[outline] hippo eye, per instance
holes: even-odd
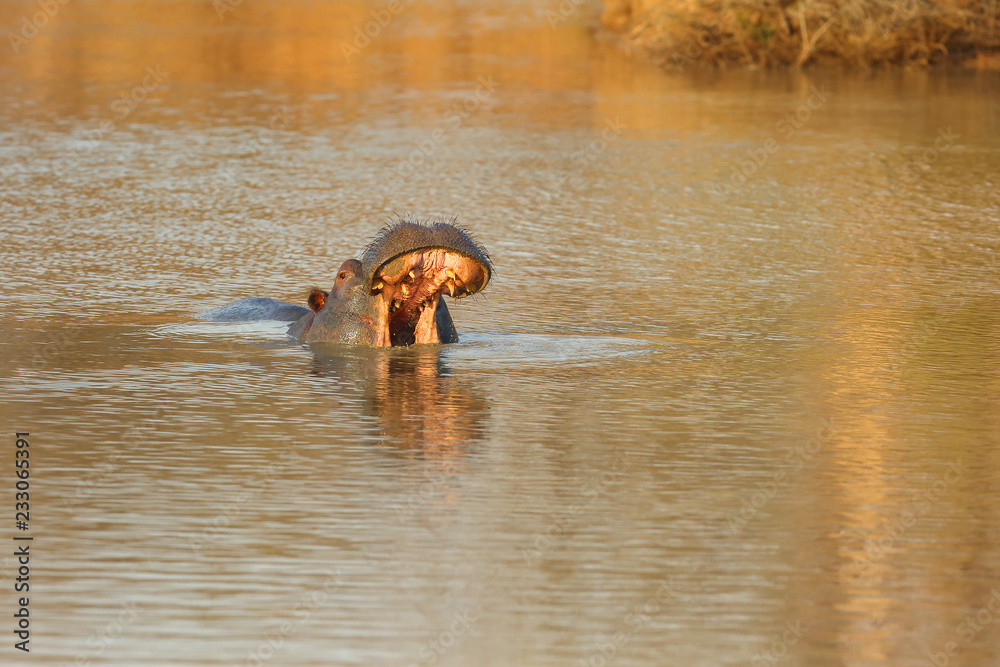
[[[341,272],[338,276],[338,278],[342,280],[347,278],[346,273],[347,272]]]

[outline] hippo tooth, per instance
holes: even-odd
[[[415,272],[412,270],[410,270],[408,274],[408,277],[412,280],[416,279],[415,278]]]
[[[449,281],[447,284],[448,291],[450,296],[454,297],[455,289],[455,285],[454,281]]]
[[[446,276],[452,280],[455,280],[456,276],[455,272],[451,269],[447,268],[445,272]]]
[[[384,286],[384,284],[380,279],[373,287],[377,292],[377,290],[381,290]]]
[[[409,296],[409,292],[410,290],[409,288],[406,284],[402,284],[400,288],[402,293],[403,297],[406,298]]]

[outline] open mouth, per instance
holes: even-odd
[[[440,342],[436,316],[440,298],[446,294],[456,299],[477,293],[485,287],[490,277],[489,268],[477,260],[452,250],[431,247],[398,256],[380,266],[375,270],[371,285],[372,295],[377,297],[378,321],[376,335],[382,346],[406,346],[416,344],[434,344]]]

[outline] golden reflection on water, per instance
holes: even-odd
[[[380,445],[401,454],[415,454],[426,460],[435,461],[443,470],[460,461],[471,448],[482,440],[488,420],[488,405],[475,385],[467,379],[453,376],[440,356],[440,348],[433,347],[410,350],[345,350],[317,348],[312,372],[317,376],[333,382],[335,387],[351,386],[361,389],[363,402],[362,416],[374,418]]]
[[[197,641],[176,662],[230,664],[277,622],[273,612],[316,584],[313,575],[334,563],[344,567],[345,586],[280,658],[290,664],[327,664],[334,644],[345,664],[409,663],[462,605],[483,604],[486,617],[447,660],[471,664],[571,664],[624,624],[624,615],[670,575],[684,594],[619,650],[622,663],[746,664],[798,617],[813,627],[786,664],[924,664],[997,579],[997,478],[1000,456],[997,290],[995,80],[921,72],[890,74],[665,73],[631,59],[594,33],[595,3],[552,30],[545,19],[546,2],[412,2],[350,60],[343,51],[380,3],[243,1],[220,17],[211,2],[70,2],[16,53],[0,48],[5,147],[29,158],[5,185],[2,216],[19,230],[0,249],[19,273],[3,286],[11,406],[51,435],[43,496],[55,565],[42,617],[59,659],[70,660],[124,592],[138,591],[149,608],[144,631],[125,636],[114,652],[132,658],[172,644],[162,633],[188,631]],[[495,254],[500,277],[481,301],[455,308],[465,344],[451,349],[322,353],[279,344],[280,332],[206,326],[191,315],[251,293],[297,300],[365,242],[393,205],[462,214]],[[383,208],[384,177],[476,90],[483,76],[497,88]],[[785,457],[827,419],[831,425],[816,454],[741,531],[725,526],[758,481],[790,470]],[[64,153],[80,133],[112,118],[118,124],[75,170],[55,176],[34,156]],[[710,191],[776,137],[781,143],[743,187],[722,198]],[[293,119],[269,148],[252,155],[238,148],[286,105]],[[777,124],[824,84],[831,94],[794,136],[782,137]],[[967,471],[900,533],[896,527],[955,461]],[[961,139],[913,178],[900,177],[945,126]],[[149,66],[169,74],[120,120],[113,104],[141,84]],[[292,444],[301,458],[275,471],[240,505],[249,471],[271,469]],[[964,648],[968,664],[994,664],[996,635],[985,632]],[[97,461],[114,461],[115,473],[62,507]],[[219,191],[200,188],[220,158],[244,177]],[[15,26],[36,2],[0,3],[0,25]],[[868,194],[903,183],[884,206],[872,207]],[[506,574],[484,584],[482,563],[503,564]],[[537,562],[522,559],[524,547],[549,540]],[[624,454],[629,466],[597,482]],[[133,422],[155,425],[132,439]]]
[[[943,378],[925,370],[939,351],[948,349],[969,306],[964,299],[949,304],[934,315],[911,305],[905,292],[889,290],[878,295],[879,312],[863,306],[837,313],[845,352],[825,370],[830,389],[829,406],[837,425],[831,450],[829,477],[836,499],[829,508],[838,532],[828,535],[837,542],[836,605],[851,620],[841,630],[841,650],[873,663],[896,660],[914,641],[931,646],[935,653],[955,638],[956,621],[944,617],[940,626],[914,633],[920,625],[914,605],[902,591],[910,590],[918,576],[927,589],[913,594],[930,594],[949,609],[974,608],[982,604],[984,590],[953,581],[959,564],[948,560],[948,549],[960,542],[976,554],[992,550],[979,534],[962,533],[956,517],[977,511],[982,496],[960,491],[970,487],[970,464],[980,459],[973,442],[959,437],[930,450],[927,446],[935,436],[926,429],[948,413],[942,406],[922,404],[917,397],[936,392]],[[937,573],[913,571],[924,550],[940,548],[945,552]],[[888,260],[880,271],[890,282],[903,280],[903,273],[891,265],[898,255],[890,246]],[[859,291],[859,301],[874,301],[874,294]],[[979,656],[974,647],[963,648]],[[985,574],[977,571],[974,580]]]
[[[490,123],[522,122],[525,115],[540,123],[579,122],[581,111],[598,127],[616,117],[632,131],[660,134],[666,131],[720,131],[761,126],[755,90],[769,75],[725,84],[730,91],[741,93],[750,113],[735,113],[711,97],[690,95],[712,85],[714,75],[668,79],[660,71],[624,56],[613,42],[594,39],[592,20],[599,8],[584,3],[572,19],[552,28],[543,17],[545,3],[519,2],[488,5],[458,2],[404,3],[403,9],[355,53],[344,54],[381,6],[363,0],[270,2],[244,2],[221,14],[211,3],[193,0],[165,2],[158,0],[70,2],[17,51],[0,50],[0,63],[62,113],[89,114],[109,104],[108,89],[126,93],[141,81],[146,67],[159,67],[168,73],[168,86],[183,85],[182,95],[170,95],[169,104],[185,122],[211,109],[211,97],[200,94],[194,84],[213,83],[241,92],[261,87],[272,95],[295,102],[309,96],[319,116],[321,94],[332,95],[331,104],[349,114],[357,114],[357,104],[382,85],[397,92],[394,113],[409,115],[412,122],[426,121],[428,108],[419,91],[445,83],[464,84],[484,75],[494,76],[505,90],[546,92],[545,104],[525,105],[508,95],[500,96]],[[889,95],[904,100],[915,95],[945,95],[965,92],[942,79],[915,72],[888,83]],[[884,121],[859,107],[824,122],[852,122],[859,137]],[[824,77],[797,77],[784,85],[791,112]],[[38,7],[32,2],[8,2],[0,6],[0,25],[17,26]],[[969,106],[964,120],[983,131],[990,121],[979,106]],[[660,91],[642,104],[630,104],[633,91]],[[761,111],[771,114],[771,99],[760,98]],[[775,125],[783,116],[774,114],[764,126]]]
[[[839,608],[850,613],[857,627],[851,627],[851,622],[842,630],[844,643],[855,642],[858,635],[866,639],[850,648],[864,660],[883,660],[893,651],[885,644],[891,641],[897,628],[882,627],[890,613],[899,605],[894,596],[879,584],[884,579],[898,581],[902,574],[894,567],[892,558],[877,559],[878,554],[868,554],[865,549],[865,538],[880,534],[886,515],[886,508],[894,505],[884,481],[894,462],[884,460],[892,452],[893,439],[879,414],[878,406],[890,399],[883,374],[878,370],[886,349],[872,344],[885,336],[884,323],[870,322],[851,322],[849,341],[851,350],[836,367],[830,369],[832,384],[831,407],[844,417],[843,431],[835,442],[831,462],[838,472],[834,475],[835,485],[839,488],[837,513],[840,531],[858,537],[854,540],[840,540],[838,577],[841,589]]]
[[[211,3],[195,1],[71,2],[17,54],[2,53],[3,61],[20,79],[40,83],[47,98],[82,113],[105,93],[99,88],[129,86],[149,64],[168,71],[170,84],[221,83],[242,90],[259,86],[290,98],[329,92],[342,100],[339,106],[350,108],[352,100],[384,85],[398,92],[398,113],[426,113],[418,91],[445,82],[473,81],[480,75],[503,70],[502,85],[573,91],[590,86],[588,70],[575,64],[594,58],[596,49],[587,26],[577,22],[552,31],[544,20],[515,32],[492,28],[481,7],[464,3],[405,3],[403,10],[355,53],[345,54],[345,47],[355,45],[356,30],[371,22],[374,4],[358,0],[339,2],[246,2],[219,16]],[[29,3],[5,3],[0,10],[0,23],[9,24],[35,6]],[[185,113],[196,112],[207,100],[196,97],[170,102]],[[487,10],[503,22],[505,12],[519,13],[520,8],[497,6]],[[531,67],[517,65],[531,52]],[[558,115],[540,119],[559,123]]]

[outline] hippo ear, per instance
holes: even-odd
[[[314,313],[318,313],[322,309],[329,294],[325,291],[315,288],[310,291],[308,298],[308,303],[310,308]]]

